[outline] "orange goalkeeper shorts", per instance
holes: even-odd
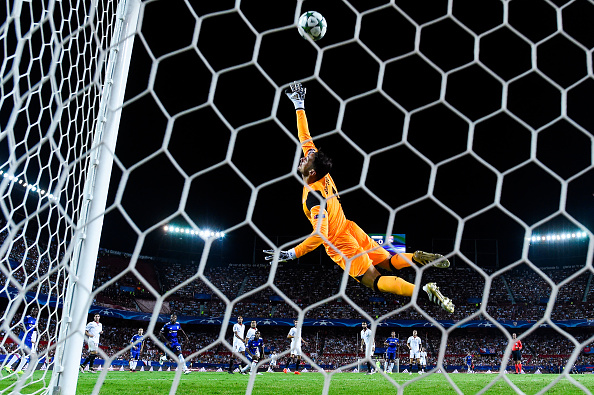
[[[348,261],[350,261],[349,275],[354,278],[358,277],[364,274],[372,265],[376,265],[385,260],[391,257],[390,253],[383,248],[375,241],[371,238],[353,221],[348,221],[344,231],[336,236],[331,245],[326,245],[326,251],[332,260],[345,270]]]

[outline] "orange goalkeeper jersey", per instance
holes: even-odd
[[[333,242],[336,237],[346,228],[347,221],[342,208],[336,186],[329,173],[328,174],[321,179],[311,184],[304,186],[302,196],[303,209],[306,216],[312,224],[314,230],[312,234],[295,248],[296,258],[300,257],[318,247],[320,244],[325,243],[327,249],[329,248],[327,241]],[[302,145],[304,155],[306,155],[311,151],[317,151],[309,132],[306,115],[304,110],[297,110],[298,137]]]

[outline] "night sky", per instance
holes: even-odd
[[[395,1],[396,6],[373,9],[389,3],[381,0],[305,1],[300,11],[294,1],[259,2],[241,1],[241,13],[233,9],[235,1],[221,0],[216,2],[169,0],[145,4],[133,54],[116,152],[122,167],[114,166],[109,204],[113,204],[123,171],[130,171],[121,202],[106,217],[101,247],[131,252],[137,237],[122,211],[143,231],[169,222],[229,231],[211,254],[211,263],[263,263],[262,249],[269,247],[254,229],[261,231],[271,242],[289,248],[312,231],[300,204],[302,185],[295,172],[299,151],[293,105],[281,92],[291,81],[301,81],[307,88],[306,109],[313,140],[335,160],[331,174],[338,186],[345,214],[369,233],[405,233],[409,252],[418,249],[451,253],[456,236],[462,239],[461,253],[478,238],[485,246],[477,264],[494,267],[493,240],[497,241],[500,267],[520,260],[526,230],[534,225],[534,232],[594,230],[594,138],[592,49],[594,45],[594,4],[586,1],[453,1],[450,10],[447,1]],[[141,254],[196,260],[202,251],[203,242],[171,238],[159,227],[148,233]],[[325,38],[315,44],[301,38],[293,24],[296,14],[312,9],[324,14],[329,27]],[[588,244],[584,242],[551,261],[549,254],[535,253],[543,264],[584,264]],[[320,261],[320,250],[303,259],[312,262]],[[504,3],[509,7],[509,22],[504,25]],[[562,7],[562,24],[557,21],[556,7]],[[390,221],[390,210],[395,210],[395,221]]]

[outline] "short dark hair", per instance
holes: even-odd
[[[333,163],[331,158],[326,155],[323,151],[319,150],[315,152],[314,157],[313,167],[320,179],[324,176],[329,173],[332,167]]]

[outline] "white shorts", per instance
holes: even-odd
[[[365,357],[368,358],[372,357],[375,351],[375,345],[371,346],[372,347],[366,346],[365,349]]]
[[[416,351],[410,350],[410,359],[419,359],[420,357],[420,351]]]
[[[291,355],[295,355],[300,356],[302,355],[301,347],[300,346],[296,346],[293,348],[292,346],[290,353]]]
[[[277,366],[277,361],[275,360],[271,360],[270,362],[270,366]]]
[[[425,358],[421,358],[420,360],[420,364],[423,366],[426,366],[426,360]]]
[[[88,350],[91,352],[95,352],[98,351],[99,345],[93,338],[89,338],[87,341]]]
[[[232,346],[234,347],[234,352],[245,352],[245,344],[242,342],[238,342],[240,343],[236,343]]]

